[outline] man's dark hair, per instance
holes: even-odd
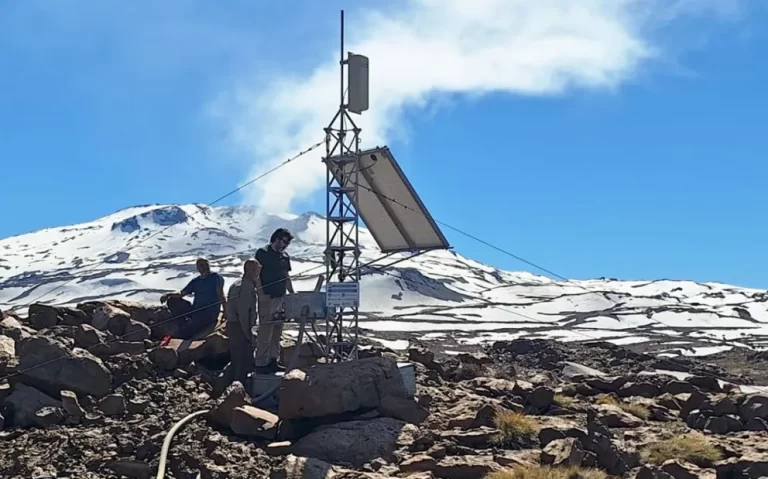
[[[285,238],[289,241],[293,240],[293,236],[290,231],[284,228],[279,228],[271,235],[270,242],[273,243],[279,239]]]

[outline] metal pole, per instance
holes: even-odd
[[[341,10],[341,19],[340,42],[340,109],[343,110],[344,108],[344,10]],[[342,114],[341,119],[341,130],[344,131],[344,117]]]
[[[359,151],[358,133],[355,130],[354,138],[355,146],[354,150],[355,158],[355,188],[354,192],[355,202],[355,219],[354,223],[355,233],[355,249],[353,253],[354,259],[354,279],[358,285],[358,294],[360,294],[361,287],[360,282],[360,276],[359,261],[360,257],[359,226],[359,212],[357,209],[360,203],[359,196],[359,180],[361,165]],[[352,352],[354,359],[358,359],[358,348],[359,340],[358,336],[359,312],[359,303],[353,311],[354,342],[353,341]]]
[[[345,155],[345,132],[344,97],[344,10],[341,10],[340,15],[340,89],[339,118],[340,123],[339,130],[340,149],[339,154],[342,159]],[[339,251],[339,262],[338,279],[343,283],[345,274],[344,269],[344,250]],[[339,216],[344,218],[345,214],[344,200],[342,196],[339,206]],[[347,179],[345,173],[345,169],[341,168],[340,174],[342,179],[340,186],[345,186]],[[344,227],[343,222],[340,226],[340,239],[340,246],[344,245],[343,235]]]
[[[340,81],[340,115],[340,129],[339,133],[341,144],[340,154],[342,158],[346,155],[345,119],[344,98],[344,10],[342,9],[340,13]],[[335,339],[338,345],[337,351],[343,351],[343,330],[344,308],[340,308],[336,326],[337,327]],[[344,283],[346,275],[344,260],[345,253],[344,250],[340,250],[339,255],[339,281]],[[340,203],[340,216],[344,218],[347,214],[344,204],[345,202],[342,196]],[[341,222],[340,226],[341,230],[341,237],[344,237],[345,222]],[[342,246],[347,242],[342,239],[340,245]],[[345,177],[342,186],[346,185],[347,180]]]
[[[330,154],[331,156],[331,139],[332,137],[330,128],[334,125],[331,124],[326,131],[326,220],[326,246],[325,250],[326,276],[325,280],[326,285],[331,282],[331,276],[333,272],[333,267],[335,263],[335,255],[331,247],[331,230],[330,217],[332,216],[331,205],[331,199],[334,176],[331,171]],[[328,322],[326,317],[325,339],[325,351],[328,352]]]
[[[359,205],[359,179],[360,167],[359,144],[358,131],[356,126],[353,121],[353,127],[355,130],[353,136],[355,161],[354,166],[355,173],[354,176],[354,210],[354,249],[353,254],[354,268],[353,275],[355,280],[360,288],[359,259],[359,212],[357,208]],[[355,306],[352,310],[353,319],[352,324],[354,328],[354,339],[350,352],[356,360],[357,358],[358,341],[359,306]],[[342,28],[342,62],[344,53],[343,48],[343,25]],[[342,105],[343,103],[343,89],[342,91]],[[344,120],[344,115],[342,115],[342,123]],[[352,148],[350,148],[350,153],[352,152]]]

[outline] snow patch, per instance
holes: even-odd
[[[527,272],[505,271],[464,257],[453,251],[434,251],[414,258],[405,253],[392,256],[391,261],[405,260],[383,271],[366,269],[361,284],[360,327],[376,336],[380,331],[433,340],[450,338],[461,344],[483,344],[519,338],[548,338],[566,341],[603,340],[625,345],[647,342],[673,355],[707,355],[734,344],[758,347],[768,344],[768,292],[718,283],[667,280],[651,281],[623,281],[612,279],[561,281]],[[325,219],[317,214],[267,214],[249,206],[213,207],[194,205],[147,205],[127,208],[88,223],[50,228],[0,240],[0,309],[22,309],[43,295],[43,302],[72,305],[84,300],[112,298],[158,303],[162,293],[181,289],[196,275],[195,258],[208,257],[214,270],[225,276],[228,285],[241,275],[243,261],[267,243],[275,228],[288,228],[296,238],[288,251],[292,258],[294,285],[299,290],[313,289],[318,276],[324,274],[323,254],[326,231]],[[360,228],[361,264],[381,257],[369,231]],[[404,347],[404,340],[381,340],[394,350]]]

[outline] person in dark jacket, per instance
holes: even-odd
[[[256,343],[255,364],[257,372],[272,373],[285,370],[284,365],[280,364],[278,359],[280,355],[280,344],[283,326],[284,297],[287,292],[293,294],[294,290],[289,275],[291,268],[290,256],[284,251],[292,242],[293,236],[287,229],[279,228],[272,234],[269,244],[256,251],[255,258],[262,266],[260,278],[262,288],[259,292],[259,324]]]
[[[221,311],[226,319],[226,300],[223,289],[224,285],[224,278],[217,273],[212,272],[208,260],[201,258],[196,261],[196,267],[200,275],[193,279],[179,293],[167,293],[161,297],[161,303],[166,303],[173,316],[182,318],[178,327],[173,336],[182,339],[191,339],[207,328],[214,325],[217,321]],[[192,303],[184,299],[184,296],[195,295]]]

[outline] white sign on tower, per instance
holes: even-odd
[[[326,306],[329,308],[355,308],[359,307],[359,301],[360,295],[359,282],[336,282],[332,283],[328,283],[326,293]]]

